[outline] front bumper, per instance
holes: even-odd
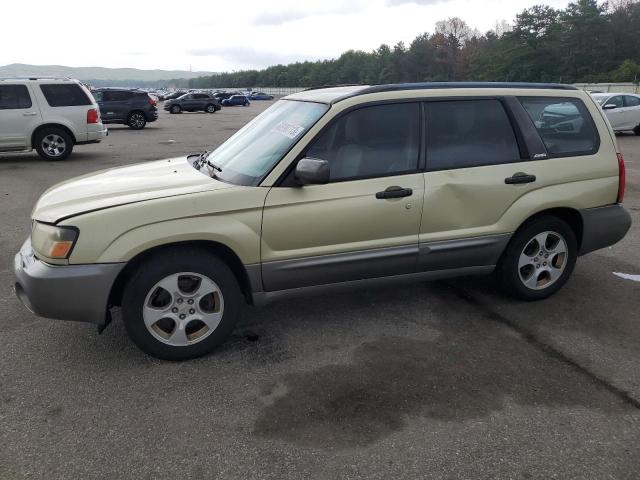
[[[116,277],[124,267],[125,263],[54,266],[45,263],[36,258],[29,238],[14,259],[14,272],[16,280],[14,287],[16,294],[27,309],[40,316],[55,319],[89,322],[103,327],[107,318],[107,304],[110,292]]]
[[[579,254],[583,255],[590,252],[613,245],[622,239],[626,234],[630,228],[632,222],[629,214],[620,203],[601,207],[581,210],[580,213],[583,225],[582,240]]]

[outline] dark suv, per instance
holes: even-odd
[[[183,111],[193,112],[196,111],[204,111],[208,113],[214,113],[220,110],[221,106],[219,100],[210,94],[204,93],[188,93],[176,99],[168,100],[164,103],[164,110],[166,110],[173,114],[181,113]]]
[[[131,128],[136,130],[144,128],[147,122],[152,122],[157,120],[158,116],[156,101],[143,91],[122,89],[98,89],[92,92],[99,106],[103,123],[108,124],[126,124]]]

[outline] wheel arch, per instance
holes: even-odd
[[[212,253],[226,263],[235,275],[241,290],[248,304],[252,302],[252,287],[247,270],[236,253],[228,246],[216,241],[202,240],[204,241],[186,241],[169,243],[153,247],[140,253],[133,257],[121,271],[115,280],[111,288],[108,301],[108,306],[120,306],[121,304],[125,286],[137,268],[150,258],[161,253],[166,250],[188,248],[195,248],[207,253]]]
[[[72,130],[68,127],[62,124],[56,123],[45,123],[35,128],[31,136],[31,144],[32,148],[36,148],[36,139],[40,132],[45,129],[50,128],[56,128],[62,130],[70,136],[72,140],[74,145],[77,143],[76,137]]]
[[[584,227],[582,216],[578,210],[570,207],[555,207],[542,210],[528,217],[518,228],[511,237],[514,238],[518,232],[537,219],[546,216],[553,216],[562,220],[568,224],[576,236],[578,251],[580,251],[583,239]]]

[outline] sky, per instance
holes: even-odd
[[[348,49],[373,50],[383,43],[393,45],[400,41],[408,43],[419,34],[433,31],[436,21],[456,16],[483,32],[490,30],[501,20],[512,21],[517,13],[535,4],[545,4],[558,8],[566,7],[568,0],[352,0],[347,2],[330,0],[249,0],[230,2],[191,0],[170,1],[116,0],[89,2],[81,0],[3,0],[0,24],[0,65],[19,63],[42,65],[90,66],[222,72],[264,67],[278,63],[335,58]]]

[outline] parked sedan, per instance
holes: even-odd
[[[234,95],[229,98],[222,101],[222,105],[225,106],[248,106],[250,103],[247,97],[243,95]]]
[[[173,114],[181,113],[183,111],[193,112],[196,111],[204,111],[208,113],[214,113],[221,109],[219,101],[214,97],[206,93],[188,93],[176,99],[168,100],[164,103],[164,110],[168,111]]]
[[[626,94],[597,93],[592,95],[594,99],[603,109],[615,132],[628,131],[633,131],[636,135],[640,135],[640,95]]]
[[[250,95],[250,99],[253,100],[272,100],[275,98],[271,95],[267,94],[263,92],[255,92]]]
[[[163,100],[172,100],[180,97],[186,93],[188,93],[184,91],[175,91],[177,92],[168,93],[168,94],[164,96]]]

